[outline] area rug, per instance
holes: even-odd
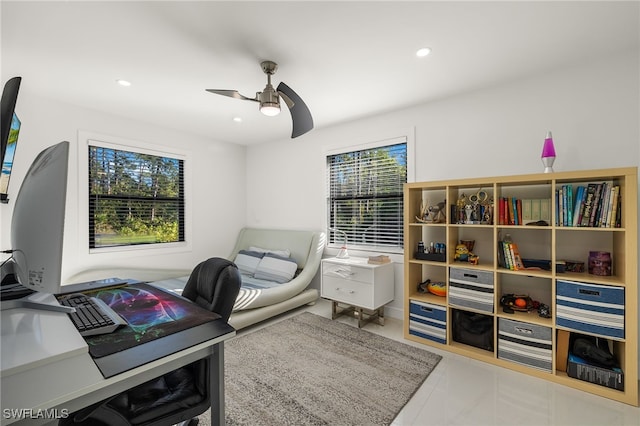
[[[377,335],[362,329],[309,313],[305,313],[235,338],[225,344],[226,425],[387,425],[391,422],[440,361],[441,357],[428,351]],[[200,424],[210,425],[208,412],[200,418]]]

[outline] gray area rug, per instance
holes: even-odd
[[[440,360],[440,356],[419,348],[386,338],[358,328],[309,313],[305,313],[233,339],[225,344],[226,423],[230,425],[388,425],[420,386]],[[210,424],[208,412],[200,418],[200,424]]]

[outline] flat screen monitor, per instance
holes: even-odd
[[[14,113],[12,118],[10,130],[6,146],[4,152],[0,177],[0,201],[8,201],[8,193],[9,183],[13,166],[21,123],[16,114]]]
[[[60,292],[61,282],[63,242],[68,170],[69,142],[61,142],[42,151],[35,159],[28,170],[15,199],[11,226],[12,264],[14,273],[19,283],[28,288],[40,293],[56,294]],[[32,308],[33,301],[21,299],[13,302],[19,306]],[[49,305],[43,305],[36,308],[66,311],[65,307]],[[3,302],[3,310],[8,307]]]
[[[21,81],[21,77],[13,77],[5,83],[0,101],[0,164],[4,163],[4,158],[14,113]]]
[[[9,161],[8,157],[14,155],[20,123],[15,114],[15,108],[22,77],[13,77],[5,83],[0,101],[0,165],[2,166],[0,184],[0,202],[6,203],[8,196],[8,186],[12,163],[12,159]]]

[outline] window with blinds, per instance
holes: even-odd
[[[407,181],[407,142],[343,153],[327,156],[328,190],[328,212],[329,244],[343,245],[346,233],[349,248],[354,247],[386,250],[403,248],[403,186]]]
[[[180,242],[185,240],[184,207],[184,160],[115,149],[98,146],[89,145],[88,153],[89,175],[89,248],[96,248]]]

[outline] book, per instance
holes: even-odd
[[[565,226],[566,224],[564,213],[565,213],[566,195],[564,191],[563,191],[561,186],[559,190],[558,188],[558,206],[560,210],[559,215],[560,213],[560,217],[558,219],[558,226]]]
[[[581,226],[582,218],[584,213],[585,203],[585,199],[587,194],[587,190],[586,186],[580,186],[579,189],[580,190],[579,201],[577,199],[576,203],[579,205],[577,207],[579,208],[578,213],[574,216],[578,216],[574,218],[574,226],[578,226],[577,227]]]
[[[522,208],[522,220],[523,224],[526,224],[532,222],[531,209],[531,199],[523,199],[521,200]]]
[[[518,247],[516,243],[512,242],[509,245],[509,246],[513,260],[513,270],[520,270],[525,269],[524,266],[522,259],[520,255]]]
[[[551,199],[541,199],[539,200],[540,208],[540,216],[539,220],[541,220],[545,221],[550,224],[551,222]]]
[[[612,207],[611,216],[610,220],[609,227],[618,227],[619,223],[617,219],[618,205],[620,187],[617,184],[613,189],[613,194]]]
[[[371,264],[381,264],[390,263],[391,261],[389,256],[385,255],[379,255],[375,256],[369,256],[368,259],[368,263]]]
[[[596,222],[596,218],[600,208],[601,196],[603,184],[599,183],[600,184],[596,184],[596,188],[592,202],[592,207],[588,224],[589,227],[594,227]]]
[[[573,220],[573,189],[572,185],[567,185],[567,192],[566,196],[567,200],[566,209],[567,212],[566,217],[567,215],[566,222],[566,226],[572,226]]]
[[[574,227],[578,226],[579,221],[581,218],[581,214],[582,198],[584,190],[584,186],[578,186],[576,189],[576,197],[574,203],[574,207],[572,225],[570,225]]]
[[[509,220],[508,224],[511,225],[515,225],[514,206],[513,198],[509,197],[507,200],[508,209],[509,215]]]
[[[617,209],[616,212],[615,227],[619,228],[621,227],[622,205],[621,207],[622,199],[622,195],[620,192],[618,195]]]
[[[503,243],[502,245],[501,241],[497,246],[498,266],[503,267],[501,268],[506,268],[506,262]]]
[[[597,222],[597,227],[606,227],[606,222],[609,211],[611,192],[611,184],[605,183],[604,185],[601,206],[601,210]]]
[[[505,263],[505,267],[508,269],[512,270],[514,269],[513,264],[513,262],[511,250],[509,246],[509,242],[507,241],[502,241],[503,251],[504,251]]]
[[[534,222],[541,220],[541,200],[537,199],[532,199],[531,202],[531,220]]]
[[[595,195],[596,189],[596,184],[590,182],[587,186],[587,192],[585,200],[585,205],[581,223],[581,226],[585,227],[589,226],[589,222],[593,205],[593,200]]]

